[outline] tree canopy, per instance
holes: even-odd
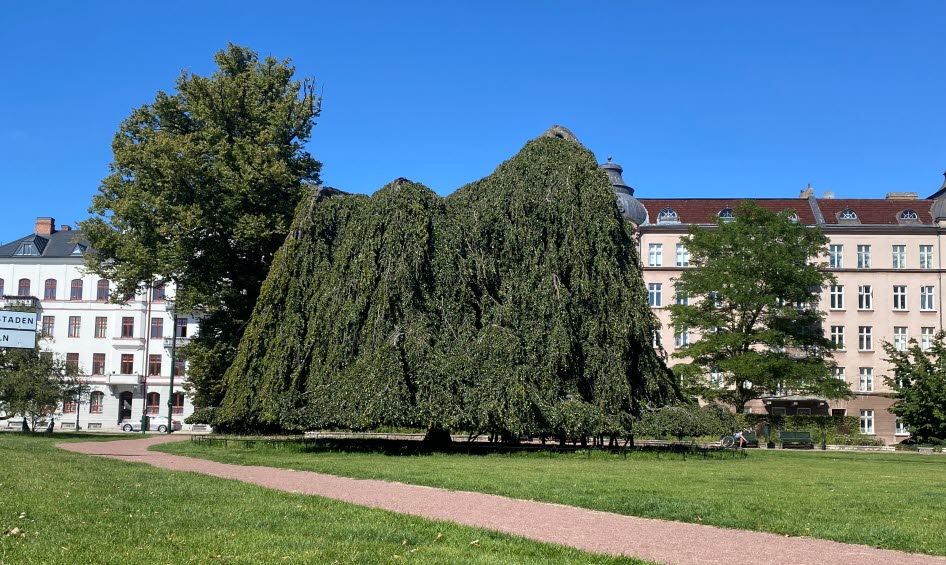
[[[261,59],[251,50],[231,44],[214,56],[218,69],[206,77],[183,71],[172,94],[159,91],[154,101],[134,110],[121,124],[112,144],[114,159],[89,210],[94,216],[80,224],[92,247],[86,255],[87,267],[117,284],[116,300],[131,296],[156,280],[171,281],[177,286],[175,304],[177,312],[198,312],[201,318],[201,332],[185,352],[190,358],[189,378],[196,405],[216,405],[222,397],[221,378],[232,357],[277,249],[284,242],[296,206],[310,185],[319,183],[320,164],[304,148],[320,110],[320,100],[314,93],[314,79],[297,80],[289,60]]]
[[[711,228],[691,227],[690,233],[680,241],[690,252],[690,267],[675,282],[675,291],[687,297],[686,304],[676,303],[670,307],[675,332],[697,330],[699,339],[681,348],[674,356],[687,360],[673,367],[696,395],[730,404],[740,411],[750,400],[783,391],[845,399],[851,395],[847,382],[833,376],[832,344],[824,335],[821,325],[824,315],[817,309],[821,288],[834,278],[817,259],[826,253],[827,238],[819,229],[799,224],[791,218],[792,211],[772,212],[751,201],[745,201],[736,209],[734,219],[719,218]]]
[[[924,349],[911,338],[908,349],[898,351],[893,344],[884,342],[884,348],[894,369],[893,374],[885,377],[885,382],[892,390],[896,400],[890,411],[902,419],[914,439],[919,442],[928,442],[932,440],[946,441],[946,342],[946,333],[941,331],[934,338],[928,349]]]
[[[300,204],[291,232],[275,260],[235,360],[226,375],[226,397],[213,422],[222,429],[307,429],[333,426],[362,429],[391,425],[490,433],[512,438],[525,434],[569,436],[626,432],[643,406],[660,406],[678,399],[674,379],[650,344],[658,323],[649,309],[634,238],[617,210],[612,188],[591,153],[573,141],[541,136],[491,174],[442,199],[422,185],[399,178],[370,197],[339,195],[322,189]]]
[[[77,368],[69,366],[59,357],[48,351],[44,351],[38,345],[32,349],[0,348],[0,412],[5,420],[18,415],[26,418],[32,427],[40,420],[49,416],[57,410],[59,404],[67,397],[75,397],[72,388],[76,383]]]

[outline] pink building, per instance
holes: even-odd
[[[825,311],[824,332],[840,346],[834,356],[838,366],[838,377],[847,380],[856,397],[847,401],[830,401],[814,397],[778,396],[752,402],[745,410],[755,413],[790,414],[838,414],[858,416],[862,433],[873,435],[890,445],[910,436],[889,410],[892,400],[882,378],[891,371],[881,344],[885,341],[904,348],[912,337],[924,347],[943,326],[943,268],[946,227],[946,182],[930,197],[920,200],[917,193],[889,193],[885,199],[839,199],[827,191],[819,199],[809,187],[796,198],[774,199],[753,199],[761,206],[774,211],[794,210],[800,223],[820,227],[830,240],[828,264],[838,281],[822,291],[820,307]],[[667,306],[685,298],[674,293],[674,281],[689,264],[689,255],[681,240],[692,224],[709,226],[719,217],[732,216],[741,199],[737,198],[637,199],[621,177],[622,169],[609,161],[603,166],[611,180],[624,216],[637,226],[644,277],[653,310],[662,324],[661,342],[669,353],[700,337],[690,333],[674,334]]]

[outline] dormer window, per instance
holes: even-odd
[[[850,208],[847,208],[841,212],[840,212],[838,216],[839,220],[857,220],[858,217],[855,211]]]
[[[658,224],[663,223],[679,223],[679,217],[676,211],[672,208],[667,207],[659,212],[658,216]]]
[[[901,212],[898,217],[898,220],[902,222],[914,222],[919,220],[918,213],[914,210],[908,209]]]
[[[23,242],[18,248],[14,254],[16,256],[38,256],[39,254],[33,242],[32,241],[28,242]]]
[[[718,213],[718,217],[724,221],[731,221],[735,219],[735,215],[732,208],[725,208]]]
[[[788,217],[789,221],[793,223],[798,223],[799,221],[799,217],[797,213],[796,212],[792,212]]]
[[[81,256],[85,251],[86,250],[86,246],[80,244],[76,244],[71,253],[71,255],[76,256]]]

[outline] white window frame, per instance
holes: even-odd
[[[874,392],[873,367],[859,367],[859,392]]]
[[[923,351],[928,351],[932,346],[933,341],[935,334],[935,327],[921,327],[921,335],[920,346]]]
[[[910,435],[910,431],[904,423],[901,417],[896,417],[895,422],[895,429],[894,434],[897,436],[906,436]]]
[[[859,244],[857,247],[857,269],[867,269],[871,268],[871,244]]]
[[[930,285],[931,286],[920,286],[920,311],[935,311],[935,305],[934,301],[935,295],[935,287]]]
[[[834,377],[842,381],[846,381],[846,374],[845,367],[841,366],[836,366],[834,369]]]
[[[907,268],[906,253],[906,246],[898,244],[891,247],[892,253],[892,269],[903,269]]]
[[[662,243],[650,243],[648,246],[648,267],[662,267]]]
[[[905,326],[895,326],[893,329],[893,342],[894,348],[898,351],[906,351],[908,344],[908,328]]]
[[[860,412],[860,430],[862,434],[869,435],[874,435],[874,410],[861,409]]]
[[[858,310],[869,311],[873,311],[872,296],[872,285],[860,285],[858,288]]]
[[[685,327],[681,329],[681,331],[675,334],[675,348],[679,349],[689,345],[689,329]]]
[[[830,285],[830,310],[844,310],[844,285]]]
[[[830,329],[831,341],[836,345],[838,350],[845,350],[844,326],[831,326]]]
[[[690,260],[689,252],[684,244],[678,243],[676,246],[676,266],[681,267],[687,267],[690,263],[689,258]]]
[[[907,289],[907,285],[893,285],[893,310],[898,311],[908,311]]]
[[[829,248],[829,264],[830,268],[843,268],[843,244],[832,244]]]
[[[919,263],[921,269],[933,269],[933,245],[919,245]]]
[[[873,351],[872,332],[872,326],[858,326],[858,351]]]
[[[662,283],[648,283],[648,295],[649,303],[651,307],[661,307],[662,299]]]

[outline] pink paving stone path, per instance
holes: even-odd
[[[591,552],[629,556],[662,563],[685,564],[807,564],[858,565],[880,563],[885,565],[918,564],[946,565],[946,558],[900,552],[822,540],[633,517],[555,504],[513,499],[500,496],[373,480],[353,479],[312,472],[267,467],[232,465],[147,450],[149,446],[172,441],[187,440],[188,436],[157,436],[143,439],[58,444],[60,448],[79,453],[148,464],[165,469],[193,472],[241,481],[288,492],[322,496],[355,504],[498,531],[539,541],[564,545]]]

